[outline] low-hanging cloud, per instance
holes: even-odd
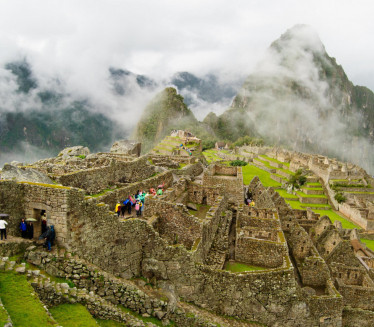
[[[374,162],[369,153],[374,149],[367,136],[360,134],[364,120],[359,110],[353,110],[350,101],[350,95],[339,86],[334,84],[334,77],[337,81],[344,76],[325,77],[326,71],[333,71],[337,68],[328,59],[325,54],[325,50],[320,40],[310,27],[304,26],[297,26],[283,35],[281,39],[273,44],[264,60],[259,64],[256,70],[247,80],[241,94],[249,111],[248,119],[252,122],[259,134],[278,144],[286,145],[294,150],[303,151],[310,151],[340,158],[360,165],[372,173],[374,172]]]

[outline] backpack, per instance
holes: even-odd
[[[135,208],[136,212],[137,211],[141,208],[140,207],[139,203],[136,203]]]

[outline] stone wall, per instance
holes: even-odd
[[[241,167],[227,167],[215,165],[209,172],[204,173],[203,180],[203,185],[210,187],[219,186],[223,192],[225,192],[231,201],[238,203],[242,203],[244,201],[243,184],[243,179],[242,174]],[[217,170],[220,173],[217,176]],[[236,171],[236,175],[233,175],[235,172]],[[227,174],[222,174],[225,172]]]
[[[368,220],[368,210],[363,209],[355,206],[353,206],[347,203],[341,203],[343,204],[339,204],[339,211],[342,213],[355,223],[359,225],[361,227],[366,230],[374,230],[374,220]]]
[[[174,173],[177,175],[188,175],[192,177],[192,178],[197,176],[203,173],[204,168],[201,162],[196,162],[198,163],[191,164],[184,167],[182,169],[174,170]]]
[[[283,326],[294,326],[296,321],[316,321],[317,317],[308,315],[305,311],[299,311],[300,300],[295,300],[296,288],[292,266],[289,260],[284,269],[272,269],[261,272],[253,272],[237,274],[224,271],[210,269],[206,266],[194,263],[193,258],[193,251],[188,251],[182,246],[169,246],[154,230],[146,221],[138,219],[131,219],[121,222],[109,212],[106,205],[97,205],[93,200],[84,200],[84,195],[77,194],[69,198],[69,206],[74,208],[74,212],[80,212],[79,216],[69,218],[70,244],[71,249],[81,257],[104,269],[128,278],[134,276],[144,275],[149,278],[155,278],[160,286],[169,282],[174,285],[178,296],[203,307],[208,307],[217,314],[233,315],[243,319],[255,320],[270,325],[281,321]],[[282,311],[271,309],[278,305],[282,305]]]
[[[64,278],[73,282],[76,287],[71,288],[66,282],[62,284],[51,282],[36,271],[30,271],[32,284],[42,301],[50,307],[65,302],[75,303],[79,302],[86,306],[93,315],[102,319],[109,319],[126,323],[126,326],[143,326],[143,322],[131,315],[122,313],[116,305],[122,305],[140,315],[151,316],[161,320],[167,325],[168,319],[173,321],[179,326],[189,327],[193,326],[208,327],[217,326],[213,323],[207,321],[196,312],[193,313],[180,306],[173,296],[165,293],[162,289],[153,288],[150,290],[140,286],[134,282],[117,278],[82,260],[78,260],[64,255],[60,256],[36,250],[26,252],[25,257],[29,262],[53,276]],[[139,280],[137,282],[144,286],[145,281]]]
[[[374,312],[350,307],[351,306],[345,306],[343,310],[343,318],[342,322],[343,322],[342,326],[357,327],[371,327],[373,326],[374,316]]]
[[[206,186],[201,184],[193,183],[189,183],[188,190],[188,199],[190,202],[202,204],[213,205],[216,201],[217,197],[221,194],[222,194],[222,190],[220,187],[214,186]]]
[[[280,241],[278,236],[276,241],[268,240],[261,239],[253,237],[248,237],[242,229],[237,234],[236,240],[235,255],[235,260],[241,262],[256,266],[273,268],[282,266],[283,264],[284,257],[287,253],[287,247],[285,243]]]
[[[283,265],[284,258],[288,253],[288,248],[283,233],[280,228],[280,222],[276,211],[272,210],[246,209],[249,207],[243,206],[243,210],[249,211],[249,214],[254,214],[254,217],[244,215],[244,213],[239,213],[236,225],[235,260],[241,262],[257,266],[275,268]],[[257,216],[270,217],[272,218],[260,218]]]
[[[45,210],[47,217],[47,225],[55,225],[57,241],[64,243],[67,236],[67,228],[66,221],[70,211],[68,205],[67,200],[69,192],[74,192],[73,188],[56,185],[24,182],[18,182],[2,181],[0,184],[1,210],[11,215],[9,216],[8,234],[18,236],[20,235],[19,224],[22,218],[34,218],[38,220],[34,224],[34,238],[39,237],[41,230],[41,210]]]
[[[195,240],[202,237],[202,225],[199,219],[189,213],[186,207],[182,204],[176,204],[158,199],[149,198],[147,201],[146,211],[144,214],[148,216],[157,216],[158,219],[154,226],[159,235],[166,240],[170,245],[175,244],[183,244],[187,249],[191,249],[192,245],[194,244]]]
[[[84,189],[87,193],[92,194],[97,193],[107,188],[112,185],[114,185],[118,182],[125,183],[130,183],[151,177],[155,171],[155,167],[148,163],[148,157],[144,156],[130,162],[116,161],[117,160],[112,161],[110,166],[88,169],[64,175],[58,177],[58,181],[65,186],[71,186]]]
[[[8,181],[0,180],[0,213],[5,213],[11,215],[6,220],[8,224],[7,227],[7,233],[10,235],[20,235],[19,226],[21,219],[25,217],[25,191],[23,187],[19,184],[14,181]]]
[[[0,242],[0,256],[3,257],[10,257],[23,252],[31,245],[33,244],[31,240],[23,240],[21,241],[18,240],[15,242],[9,240],[5,242]]]

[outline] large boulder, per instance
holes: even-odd
[[[90,150],[86,147],[80,146],[72,146],[74,147],[69,147],[62,150],[58,155],[58,157],[68,158],[71,157],[82,156],[86,156],[90,154]]]
[[[22,181],[29,182],[48,184],[53,184],[53,182],[49,177],[37,170],[32,168],[20,168],[9,164],[5,164],[1,172],[1,178],[4,179],[14,180],[18,182]]]
[[[111,153],[116,153],[120,154],[133,155],[139,157],[141,152],[141,143],[135,141],[129,140],[120,140],[115,142],[112,146],[110,150]]]

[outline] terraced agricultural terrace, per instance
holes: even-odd
[[[0,323],[11,321],[16,326],[250,326],[371,326],[374,318],[374,256],[372,179],[361,168],[325,157],[291,152],[277,148],[245,146],[231,150],[212,149],[202,152],[201,141],[187,131],[174,131],[147,155],[137,157],[138,149],[116,148],[115,152],[91,154],[81,148],[68,149],[60,156],[32,163],[32,167],[19,164],[5,166],[1,173],[0,190],[0,211],[8,216],[8,240],[0,242],[1,260],[0,265]],[[137,216],[134,209],[118,214],[114,211],[117,203],[141,191],[147,194],[141,214]],[[56,243],[48,253],[42,246],[37,229],[44,215],[56,231]],[[35,237],[29,240],[20,238],[19,222],[22,217],[34,217]],[[150,189],[164,188],[162,194],[153,195]],[[249,197],[255,202],[254,206],[246,205]],[[233,166],[238,160],[246,166]],[[19,303],[28,303],[26,311]]]

